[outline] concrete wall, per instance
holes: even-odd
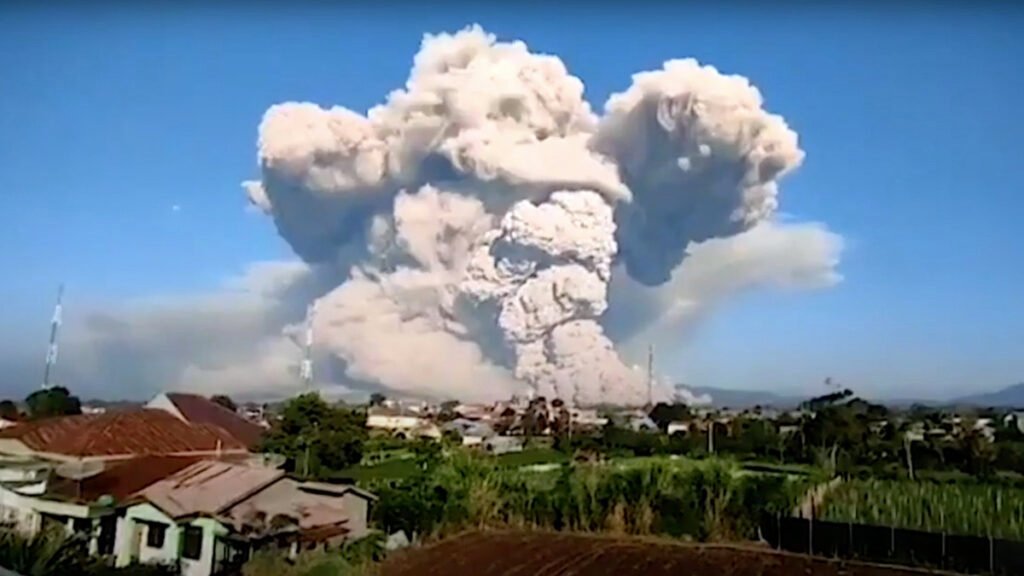
[[[209,576],[213,569],[214,546],[216,537],[227,533],[226,529],[215,520],[204,518],[178,523],[150,504],[146,503],[130,507],[123,518],[119,520],[117,540],[115,546],[116,562],[117,566],[128,566],[134,559],[140,563],[167,563],[180,562],[182,576]],[[183,538],[186,525],[200,528],[203,532],[202,544],[200,558],[196,560],[182,558]],[[150,523],[157,523],[165,525],[165,535],[163,546],[156,548],[149,547],[146,542]],[[138,545],[136,558],[134,549],[137,537]]]
[[[347,516],[348,520],[345,526],[352,532],[347,536],[351,539],[360,539],[368,534],[367,522],[369,509],[369,502],[364,498],[350,492],[344,495],[341,500],[343,508]]]
[[[37,532],[41,526],[41,516],[31,507],[31,499],[4,487],[0,487],[0,519],[14,523],[15,527],[20,531],[30,534]]]

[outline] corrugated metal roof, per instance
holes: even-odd
[[[201,460],[200,456],[173,456],[152,455],[116,462],[97,474],[78,481],[66,478],[57,478],[50,481],[47,490],[48,496],[79,502],[94,502],[104,496],[112,496],[115,502],[123,502],[137,492]],[[225,458],[229,461],[239,458],[247,458],[248,454]]]
[[[167,393],[167,397],[175,406],[186,420],[192,423],[214,425],[223,429],[251,449],[255,449],[262,439],[265,430],[259,425],[249,421],[221,405],[203,396],[183,393]]]
[[[185,454],[198,452],[243,451],[247,448],[242,442],[221,428],[206,424],[192,424],[184,422],[167,412],[155,409],[141,409],[131,411],[50,418],[6,429],[0,430],[0,438],[19,440],[29,448],[37,452],[58,454],[77,457],[171,454]]]
[[[224,510],[219,517],[240,532],[255,526],[273,524],[275,518],[290,519],[281,528],[286,529],[289,525],[303,532],[334,526],[343,526],[349,519],[349,513],[344,504],[343,497],[351,491],[344,489],[340,492],[332,491],[314,491],[304,490],[304,483],[288,478],[280,481]]]
[[[205,460],[192,465],[165,479],[155,483],[140,492],[140,496],[173,518],[201,514],[215,515],[284,477],[284,472],[275,469],[245,466],[222,462]]]

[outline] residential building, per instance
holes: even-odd
[[[241,442],[250,450],[256,450],[266,429],[231,410],[201,395],[181,393],[165,393],[155,397],[145,407],[164,410],[185,422],[193,424],[216,426],[224,430]]]
[[[145,455],[167,455],[216,457],[234,454],[247,454],[246,445],[219,426],[207,424],[191,424],[178,418],[163,410],[141,409],[131,411],[50,418],[0,430],[0,455],[32,457],[55,462],[100,462],[134,458]]]
[[[1004,416],[1004,426],[1015,426],[1024,435],[1024,412],[1013,412]]]
[[[392,407],[382,406],[368,408],[366,424],[368,428],[396,433],[407,434],[416,429],[426,426],[429,422],[419,414],[399,406]]]
[[[470,420],[463,418],[458,418],[442,425],[442,430],[446,432],[453,432],[459,436],[462,440],[462,445],[469,446],[480,445],[485,439],[496,435],[494,429],[487,423]]]
[[[27,423],[0,431],[0,454],[12,456],[34,457],[55,462],[80,461],[110,461],[152,454],[211,456],[246,453],[245,446],[221,428],[208,425],[193,425],[183,422],[166,412],[158,410],[135,410],[135,411],[53,418]]]
[[[689,433],[690,426],[689,422],[674,421],[669,423],[666,431],[669,436],[676,433],[681,433],[685,434]]]
[[[27,533],[34,533],[49,525],[62,525],[70,532],[89,536],[91,553],[107,555],[114,552],[117,524],[116,505],[147,486],[198,461],[195,457],[146,456],[141,458],[115,461],[109,463],[93,462],[78,470],[77,463],[65,463],[52,468],[52,463],[23,463],[22,470],[35,470],[34,478],[25,477],[19,484],[8,481],[0,485],[0,513],[7,525]],[[4,470],[8,479],[17,468],[8,464]]]
[[[487,452],[494,455],[499,455],[509,453],[522,452],[524,445],[522,438],[510,436],[493,436],[482,440],[481,447]]]
[[[288,478],[282,471],[202,460],[138,492],[133,503],[126,507],[117,540],[117,566],[124,566],[136,562],[179,562],[183,576],[206,576],[246,561],[255,548],[289,546],[293,549],[308,544],[335,543],[367,534],[367,522],[372,495],[355,487],[300,481]]]
[[[571,415],[572,421],[575,426],[586,428],[599,428],[607,425],[608,419],[600,416],[597,410],[591,409],[576,408],[572,410]]]
[[[112,537],[114,507],[126,494],[175,471],[148,459],[138,457],[191,458],[190,463],[202,458],[228,458],[249,459],[249,453],[241,442],[217,426],[189,424],[162,410],[141,410],[51,418],[0,430],[0,517],[6,523],[31,534],[50,524],[64,525],[71,531],[91,533],[95,552],[109,552]],[[123,482],[117,479],[125,476],[136,479]],[[116,489],[123,484],[129,488]]]

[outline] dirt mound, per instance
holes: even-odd
[[[479,576],[661,576],[804,576],[919,576],[926,572],[812,558],[747,547],[688,544],[644,539],[540,532],[475,532],[448,539],[433,545],[396,554],[383,565],[382,576],[445,576],[456,575]]]

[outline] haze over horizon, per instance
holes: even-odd
[[[1024,250],[1014,227],[1021,207],[1019,145],[1024,115],[1011,99],[1024,86],[1022,10],[997,4],[983,9],[930,8],[925,18],[909,10],[789,9],[595,8],[580,24],[538,13],[462,8],[373,12],[317,5],[240,7],[110,8],[101,22],[65,5],[8,7],[0,24],[0,63],[8,73],[0,104],[0,157],[0,185],[8,201],[0,262],[10,272],[0,291],[0,396],[18,397],[39,386],[57,283],[68,284],[57,379],[83,397],[142,398],[164,389],[263,395],[298,391],[296,331],[312,298],[325,295],[317,315],[318,382],[334,392],[350,387],[473,397],[480,381],[505,395],[526,379],[566,395],[569,376],[617,363],[610,342],[628,364],[644,364],[651,343],[662,378],[702,386],[813,395],[827,376],[870,397],[940,399],[993,390],[1024,380],[1024,306],[1019,298]],[[739,173],[744,194],[711,203],[662,191],[713,189]],[[706,104],[694,121],[680,108],[644,108],[644,93]],[[498,39],[494,48],[483,31],[425,46],[410,73],[424,34],[455,33],[477,23]],[[369,121],[328,109],[340,105],[362,116],[399,87],[408,95]],[[511,273],[525,266],[563,291],[558,303],[535,306],[551,289]],[[680,127],[666,147],[632,113]],[[474,74],[447,74],[452,62],[471,52],[487,61]],[[556,57],[566,70],[507,45],[521,39],[531,53]],[[584,394],[607,395],[604,367]],[[265,215],[249,206],[238,184],[263,180],[248,191]],[[747,78],[764,100],[757,101],[731,74]],[[690,57],[709,68],[664,62]],[[465,298],[495,315],[466,311]],[[613,389],[629,398],[639,390],[632,384]],[[495,109],[499,92],[518,102]],[[358,282],[345,281],[351,265],[359,265]]]

